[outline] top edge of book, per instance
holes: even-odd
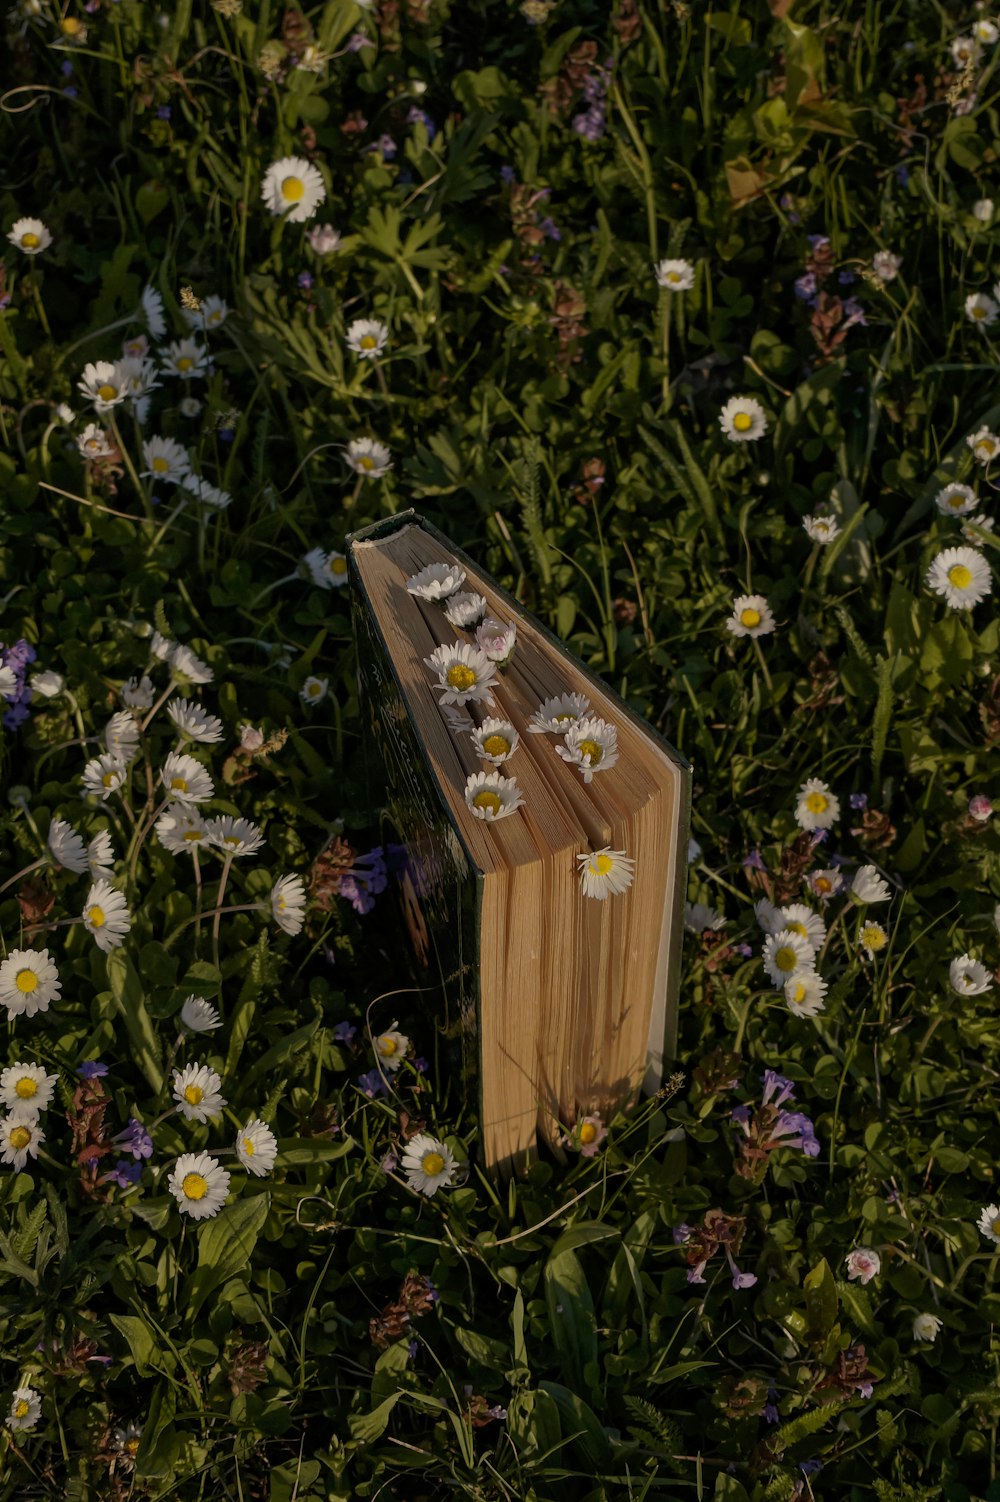
[[[355,548],[375,545],[410,526],[418,527],[435,540],[451,557],[489,580],[490,586],[505,604],[514,618],[529,618],[533,626],[559,654],[567,654],[572,658],[574,669],[600,693],[612,699],[634,726],[657,742],[668,757],[681,771],[691,771],[689,762],[649,720],[640,715],[625,702],[608,683],[587,667],[572,651],[570,647],[496,581],[482,566],[416,510],[411,508],[383,519],[345,537],[345,549],[349,558]]]

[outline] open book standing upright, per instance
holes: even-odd
[[[485,1163],[489,1168],[523,1166],[539,1134],[552,1144],[584,1114],[612,1111],[659,1085],[664,1057],[673,1055],[690,789],[690,770],[681,757],[490,578],[423,519],[408,511],[349,539],[361,689],[387,775],[389,812],[405,846],[404,901],[416,955],[429,974],[433,959],[444,994],[440,1015],[447,1032],[461,1037],[464,1065],[478,1089]]]

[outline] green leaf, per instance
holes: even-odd
[[[574,1250],[578,1247],[599,1241],[617,1238],[620,1233],[617,1227],[601,1222],[578,1222],[562,1233],[553,1245],[550,1256],[554,1258],[565,1252]]]
[[[148,1325],[139,1316],[110,1314],[108,1318],[124,1337],[127,1342],[139,1376],[147,1377],[164,1367],[154,1359],[158,1353],[157,1339]]]
[[[189,1281],[187,1308],[193,1318],[211,1291],[232,1277],[249,1273],[251,1255],[270,1209],[270,1195],[265,1193],[240,1200],[222,1210],[219,1215],[203,1224],[199,1232],[198,1251],[198,1266]]]
[[[251,1067],[242,1078],[241,1084],[244,1090],[262,1076],[267,1075],[307,1046],[315,1034],[320,1024],[320,1018],[316,1017],[312,1021],[281,1039],[264,1053]]]
[[[579,1397],[562,1385],[544,1380],[538,1387],[553,1400],[559,1412],[561,1423],[568,1440],[572,1439],[585,1464],[599,1469],[608,1466],[612,1456],[612,1447],[603,1427],[593,1410]]]
[[[803,1285],[806,1296],[806,1313],[808,1325],[808,1339],[818,1341],[826,1337],[836,1320],[838,1312],[838,1296],[836,1282],[826,1260],[822,1259],[804,1276]]]
[[[584,1370],[597,1360],[598,1347],[592,1296],[581,1265],[574,1251],[564,1251],[549,1256],[545,1266],[544,1281],[550,1328],[564,1377],[569,1385],[580,1392],[590,1390]]]
[[[161,1381],[155,1389],[143,1423],[141,1443],[135,1459],[135,1473],[137,1477],[157,1477],[167,1475],[172,1468],[180,1449],[181,1434],[175,1425],[176,1397],[173,1382]]]
[[[382,1436],[388,1425],[389,1418],[395,1406],[404,1395],[403,1391],[397,1391],[388,1397],[369,1413],[362,1415],[349,1415],[348,1426],[353,1440],[360,1445],[366,1446],[371,1444]]]
[[[107,972],[111,992],[120,1013],[124,1019],[132,1047],[133,1058],[142,1070],[155,1092],[159,1092],[163,1083],[163,1073],[159,1042],[146,1006],[143,988],[135,971],[121,947],[109,952],[106,958]]]

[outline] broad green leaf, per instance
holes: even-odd
[[[815,1341],[825,1338],[836,1320],[838,1311],[838,1299],[837,1286],[829,1266],[825,1259],[821,1259],[804,1277],[803,1286],[806,1296],[806,1310],[809,1338]]]
[[[597,1338],[592,1296],[581,1265],[574,1251],[564,1251],[547,1259],[544,1275],[545,1292],[550,1327],[563,1374],[568,1384],[581,1394],[588,1389],[584,1369],[597,1361]]]
[[[237,1201],[203,1224],[199,1232],[198,1247],[198,1266],[190,1279],[187,1303],[190,1316],[196,1315],[211,1291],[230,1278],[248,1272],[253,1251],[270,1208],[270,1195],[264,1193]]]
[[[135,1060],[156,1092],[160,1090],[163,1080],[160,1045],[145,1003],[143,988],[133,966],[121,947],[109,952],[106,958],[108,980],[113,998],[126,1024]]]
[[[162,1359],[157,1363],[158,1345],[157,1338],[147,1324],[139,1316],[110,1314],[110,1321],[126,1339],[139,1376],[147,1377],[166,1364]],[[173,1366],[173,1359],[170,1355],[170,1365]]]

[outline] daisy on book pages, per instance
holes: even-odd
[[[489,659],[500,667],[507,666],[513,657],[516,643],[516,624],[512,622],[504,624],[488,616],[476,629],[476,643]]]
[[[464,643],[455,645],[441,645],[425,660],[425,665],[438,675],[437,687],[443,692],[439,703],[463,706],[469,702],[491,701],[491,688],[496,676],[496,666],[478,649]]]
[[[406,590],[419,598],[431,601],[448,599],[459,591],[466,578],[466,572],[456,565],[439,563],[428,565],[406,581]]]
[[[583,719],[568,729],[562,745],[556,747],[557,754],[565,761],[577,767],[586,783],[590,783],[595,773],[608,770],[615,765],[619,758],[616,727],[597,717]]]
[[[515,778],[506,778],[496,771],[488,773],[482,772],[469,775],[465,789],[465,802],[476,818],[491,822],[505,818],[523,805],[524,800]]]
[[[628,890],[634,879],[635,861],[629,858],[624,851],[617,851],[607,846],[599,851],[577,855],[582,893],[587,897],[603,900],[612,895],[617,895]]]
[[[482,760],[498,767],[517,750],[519,743],[519,735],[512,723],[506,719],[490,717],[484,720],[480,727],[474,729],[472,737],[477,756]]]
[[[590,707],[589,699],[585,695],[578,693],[570,693],[546,699],[532,715],[527,728],[530,733],[544,733],[565,734],[567,730],[585,716]]]
[[[445,607],[446,620],[458,629],[470,630],[476,627],[485,617],[487,610],[487,603],[484,597],[474,592],[461,592],[451,597]]]

